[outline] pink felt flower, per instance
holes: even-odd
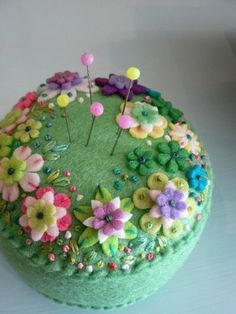
[[[43,167],[44,161],[41,155],[37,154],[32,154],[30,147],[21,146],[15,150],[11,158],[4,158],[0,160],[0,193],[2,193],[2,198],[7,201],[13,202],[17,200],[19,196],[19,186],[26,192],[31,192],[35,190],[39,186],[40,182],[40,178],[37,172]]]
[[[109,237],[114,235],[120,238],[125,238],[124,223],[129,220],[133,215],[129,213],[124,211],[120,208],[120,198],[118,197],[105,204],[104,204],[99,201],[93,199],[91,203],[94,216],[90,217],[83,222],[83,224],[94,229],[98,230],[98,238],[100,243],[102,243]]]
[[[17,109],[19,108],[15,108],[10,112],[8,113],[4,119],[0,121],[0,133],[7,133],[11,134],[14,129],[19,125],[23,123],[28,119],[27,115],[28,115],[30,109],[27,108],[23,110]]]
[[[35,92],[28,92],[25,96],[21,97],[18,102],[15,106],[17,108],[21,110],[23,110],[27,108],[30,108],[36,99],[37,95]]]
[[[72,220],[70,214],[67,212],[71,205],[71,200],[66,194],[60,193],[55,194],[53,188],[49,187],[44,187],[46,188],[41,188],[36,191],[36,198],[30,196],[26,197],[22,205],[22,210],[23,214],[19,220],[20,225],[24,228],[25,232],[30,233],[32,238],[34,241],[51,242],[55,240],[61,231],[65,231],[71,226]]]

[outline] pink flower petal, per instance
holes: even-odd
[[[161,191],[157,190],[150,190],[149,193],[149,195],[154,202],[156,201],[157,196],[161,194]]]
[[[35,202],[37,200],[33,197],[29,196],[30,197],[26,197],[24,201],[24,204],[26,207],[27,210],[29,207],[33,207],[32,206]]]
[[[127,212],[123,212],[123,216],[120,220],[123,222],[125,222],[129,220],[132,216],[132,214]]]
[[[24,179],[21,179],[19,183],[23,190],[27,192],[31,192],[33,191],[39,186],[40,182],[40,178],[38,174],[34,173],[26,172],[23,178]]]
[[[71,200],[66,194],[62,193],[59,193],[54,196],[54,205],[59,207],[63,207],[67,209],[69,209],[71,206]]]
[[[112,211],[112,215],[111,213],[113,219],[117,220],[121,220],[124,216],[124,211],[120,209],[116,209],[113,213]]]
[[[42,236],[41,241],[45,243],[50,242],[52,242],[57,238],[49,235],[45,232],[43,235],[43,238]]]
[[[44,165],[44,161],[41,155],[37,154],[33,154],[33,155],[29,157],[26,161],[27,167],[27,171],[32,172],[36,172],[40,170],[43,166]]]
[[[102,219],[105,217],[106,213],[103,207],[98,207],[94,209],[93,212],[95,217]]]
[[[105,223],[105,221],[100,219],[95,218],[93,222],[93,226],[95,229],[99,229],[103,228],[103,227]]]
[[[160,208],[158,205],[156,205],[152,207],[149,213],[150,217],[158,218],[161,217]]]
[[[112,234],[118,237],[119,238],[124,239],[125,237],[125,233],[123,229],[119,230],[117,230]]]
[[[113,228],[116,230],[119,230],[123,229],[124,225],[122,221],[118,220],[113,220],[111,223]]]
[[[121,198],[117,197],[115,198],[108,203],[112,203],[114,207],[114,209],[120,208],[120,199]]]
[[[92,199],[91,204],[92,209],[94,209],[98,207],[102,207],[103,205],[100,201],[94,200],[93,201]]]
[[[65,216],[67,213],[66,209],[62,207],[56,207],[56,215],[57,219],[59,219]]]
[[[162,217],[162,223],[164,227],[169,228],[171,227],[174,221],[173,219],[165,217]]]
[[[45,232],[39,232],[35,230],[32,230],[31,232],[31,236],[34,242],[35,241],[39,241],[42,237],[44,233]]]
[[[94,217],[90,217],[85,220],[83,222],[84,225],[89,227],[93,227],[93,225]]]
[[[56,237],[59,235],[59,231],[57,226],[51,226],[53,227],[49,227],[46,232],[47,234],[51,236]]]
[[[30,157],[31,153],[31,149],[29,147],[21,146],[15,150],[13,155],[17,156],[19,159],[20,157],[20,159],[25,161],[26,159]]]
[[[19,184],[15,183],[14,184],[10,186],[5,186],[4,184],[2,191],[2,198],[7,201],[13,202],[17,200],[19,196],[19,190],[18,185]]]
[[[112,235],[114,230],[112,224],[110,223],[106,223],[102,229],[104,234],[109,236]]]
[[[50,191],[46,192],[46,193],[42,195],[41,199],[45,201],[46,204],[50,204],[53,205],[54,203],[54,193],[51,191]]]
[[[60,219],[58,221],[57,219],[57,224],[59,231],[65,231],[71,226],[72,222],[72,220],[71,215],[68,214],[66,215]]]
[[[104,234],[101,228],[98,232],[98,237],[100,245],[101,244],[105,242],[108,238],[109,236]]]
[[[36,192],[36,196],[39,200],[43,195],[44,193],[45,195],[45,193],[50,191],[54,193],[54,189],[51,187],[47,186],[45,187],[39,188]],[[55,203],[55,199],[54,197],[54,201]],[[58,205],[56,204],[55,204],[56,206]]]
[[[19,224],[23,227],[27,227],[28,225],[28,218],[26,214],[22,216],[19,218]]]

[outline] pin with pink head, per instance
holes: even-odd
[[[119,127],[119,131],[116,138],[115,142],[110,155],[112,156],[114,154],[116,147],[118,143],[118,141],[121,135],[123,130],[125,129],[129,129],[132,125],[132,117],[128,115],[124,114],[118,117],[118,122],[117,120]]]
[[[102,104],[98,102],[95,102],[91,104],[90,108],[90,112],[92,116],[92,122],[89,133],[87,141],[85,146],[88,146],[91,136],[92,132],[94,127],[95,119],[100,116],[103,115],[104,109],[103,105]]]
[[[90,105],[92,105],[92,94],[91,81],[89,69],[89,66],[93,64],[94,60],[94,56],[90,53],[86,52],[81,55],[81,62],[86,68],[87,72],[87,76],[89,91],[90,101]]]

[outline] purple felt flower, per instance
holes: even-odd
[[[160,212],[162,216],[175,220],[180,218],[181,214],[186,208],[186,202],[182,201],[184,195],[181,191],[177,190],[175,190],[172,188],[166,188],[163,192],[163,193],[156,197],[156,204],[160,206]]]
[[[109,237],[114,235],[120,238],[124,238],[125,236],[124,227],[124,223],[130,219],[132,215],[130,213],[123,211],[120,207],[120,198],[118,197],[105,204],[98,201],[92,201],[93,216],[86,219],[83,224],[94,229],[98,230],[98,234],[99,242],[102,243]]]
[[[130,82],[128,78],[122,75],[120,75],[110,74],[108,79],[106,78],[96,78],[95,80],[95,84],[100,87],[103,94],[103,95],[108,96],[115,94],[117,94],[123,98],[124,100],[126,97],[128,92],[129,82]],[[145,94],[147,88],[141,85],[139,85],[137,80],[134,80],[129,95],[128,100],[132,99],[134,95]]]
[[[182,218],[187,217],[188,213],[187,205],[188,193],[183,191],[178,190],[178,189],[174,182],[168,181],[162,190],[149,190],[149,194],[151,198],[155,204],[151,209],[149,213],[151,217],[157,218],[161,218],[161,223],[167,228],[171,227],[174,221]]]
[[[74,86],[78,85],[82,82],[82,78],[80,77],[78,72],[75,72],[66,71],[62,72],[58,72],[56,73],[51,77],[46,80],[49,89],[54,90],[69,90]]]

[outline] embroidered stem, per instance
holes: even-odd
[[[118,133],[117,136],[117,137],[112,150],[110,155],[112,156],[114,154],[116,146],[117,146],[117,144],[122,132],[122,129],[120,128]]]
[[[64,108],[63,111],[64,111],[64,115],[66,123],[67,130],[69,138],[70,144],[72,142],[70,132],[68,119],[67,114],[66,108]]]
[[[90,129],[88,138],[85,146],[87,147],[89,143],[92,132],[94,127],[95,119],[97,117],[93,116],[92,123]]]
[[[89,70],[89,68],[90,67],[86,66],[87,72],[88,84],[89,88],[90,102],[90,106],[92,103],[92,95],[91,82]]]

